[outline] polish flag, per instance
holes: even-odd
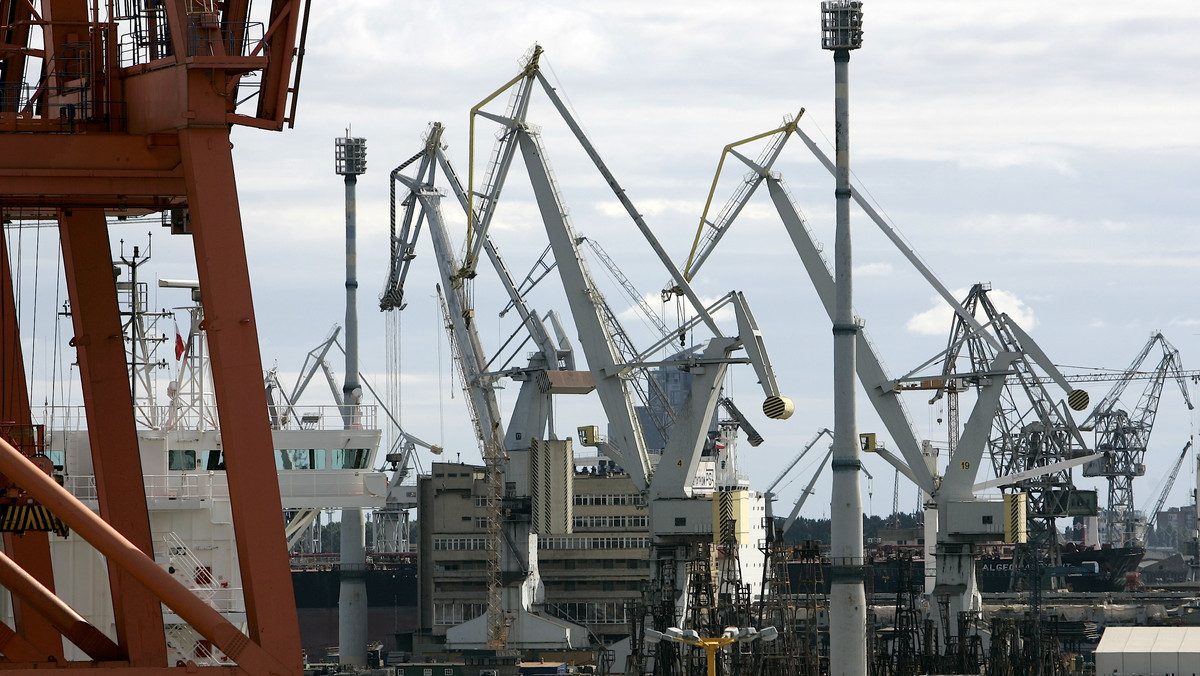
[[[180,361],[183,355],[186,351],[186,343],[179,330],[177,322],[175,322],[175,357],[176,361]]]

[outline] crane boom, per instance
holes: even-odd
[[[722,397],[718,400],[718,404],[725,408],[729,415],[734,419],[747,435],[747,440],[752,446],[757,447],[765,440],[763,438],[735,405],[732,400],[727,397]]]
[[[822,428],[808,441],[802,449],[780,473],[768,487],[764,492],[770,494],[778,485],[782,480],[823,436],[828,435],[832,438],[832,431],[828,428]]]
[[[809,482],[797,500],[788,516],[785,520],[781,531],[785,535],[797,518],[800,511],[810,495],[812,495],[815,483],[833,453],[832,445],[815,470]],[[870,477],[869,473],[866,474]]]
[[[1148,513],[1146,526],[1148,530],[1155,525],[1159,511],[1161,511],[1179,473],[1180,469],[1188,451],[1192,445],[1192,441],[1189,440],[1183,448],[1179,456],[1173,465],[1165,484],[1156,501],[1153,510]]]

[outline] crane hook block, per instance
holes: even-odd
[[[768,418],[775,419],[789,419],[796,409],[794,403],[790,398],[779,396],[770,396],[764,401],[763,408],[763,412]]]
[[[1079,389],[1075,389],[1068,394],[1067,403],[1072,410],[1079,411],[1085,410],[1089,404],[1089,396],[1086,391]]]

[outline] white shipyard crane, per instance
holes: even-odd
[[[493,243],[485,240],[484,247],[522,320],[522,327],[537,348],[526,367],[489,371],[490,360],[479,338],[466,277],[457,274],[462,268],[443,218],[440,193],[434,185],[439,166],[457,196],[464,192],[442,150],[442,125],[431,125],[424,149],[392,172],[392,204],[406,206],[399,234],[393,211],[393,258],[387,286],[381,297],[381,309],[402,308],[403,286],[422,225],[427,223],[441,282],[439,286],[447,327],[485,463],[487,568],[486,585],[488,594],[485,615],[448,630],[447,641],[456,648],[503,648],[510,642],[530,649],[577,649],[587,643],[584,627],[546,618],[536,612],[545,594],[537,567],[537,529],[549,527],[571,496],[554,492],[563,490],[564,482],[552,483],[550,489],[531,481],[531,463],[538,464],[541,457],[554,456],[557,465],[570,467],[569,443],[557,439],[551,420],[552,394],[591,391],[588,374],[575,371],[572,347],[560,331],[553,340],[540,317],[523,303]],[[523,382],[506,434],[495,390],[496,382],[504,376]],[[403,199],[397,201],[396,184],[407,189]],[[481,206],[489,219],[495,200]],[[415,163],[415,177],[401,171]],[[550,316],[553,326],[558,327],[556,316]]]
[[[1054,382],[1070,393],[1069,401],[1076,411],[1086,407],[1087,394],[1073,389],[1030,337],[1006,315],[994,320],[1020,341],[1002,342],[969,311],[945,287],[890,225],[863,199],[859,190],[852,190],[851,197],[949,306],[974,338],[991,349],[989,363],[959,377],[977,390],[975,405],[944,475],[933,464],[900,396],[912,384],[928,378],[914,374],[945,357],[946,351],[899,379],[888,375],[860,320],[856,334],[857,378],[901,455],[879,454],[931,497],[938,510],[926,516],[927,524],[937,523],[936,582],[930,591],[948,604],[950,618],[976,607],[978,596],[973,563],[975,541],[1003,538],[1006,509],[1001,504],[976,500],[975,477],[989,443],[989,434],[1002,396],[1006,377],[1014,372],[1015,363],[1033,362]],[[790,136],[797,135],[832,174],[835,165],[798,126],[803,110],[794,118],[787,118],[781,127],[728,145],[723,153],[684,273],[691,280],[759,187],[764,184],[826,312],[834,320],[835,285],[833,272],[822,254],[822,248],[799,213],[780,175],[772,170]],[[747,166],[750,172],[714,220],[708,218],[722,167],[730,155]],[[1037,473],[1061,471],[1096,457],[1091,455],[1059,460],[1037,469]],[[739,146],[771,137],[758,159],[752,159],[738,151]],[[957,622],[951,621],[948,630],[955,633]]]
[[[791,401],[781,396],[755,319],[741,293],[732,292],[706,308],[668,256],[665,250],[537,65],[542,50],[536,47],[523,72],[472,109],[472,129],[478,116],[497,123],[503,127],[482,188],[467,186],[469,228],[463,268],[456,277],[468,279],[475,275],[475,264],[487,247],[491,205],[495,205],[516,148],[522,155],[578,338],[608,424],[608,435],[594,441],[600,451],[628,472],[636,487],[646,495],[652,541],[654,578],[672,580],[662,594],[665,601],[652,612],[661,631],[679,621],[687,595],[678,586],[688,578],[682,573],[689,545],[712,536],[713,509],[709,498],[694,494],[692,485],[729,364],[751,363],[766,396],[763,413],[772,418],[787,418],[794,409]],[[526,121],[529,92],[526,82],[539,85],[689,303],[694,316],[680,330],[703,326],[713,334],[696,353],[659,361],[650,358],[679,336],[675,333],[636,353],[588,269],[584,245],[567,217],[567,209],[550,170],[539,133]],[[657,366],[690,370],[694,377],[686,403],[677,410],[674,424],[661,455],[651,456],[637,412],[638,398],[633,382]],[[737,319],[737,332],[727,335],[718,325],[712,314],[722,306],[731,306]],[[485,111],[482,107],[510,88],[514,92],[504,115]],[[481,204],[484,210],[478,214],[472,205]]]
[[[768,519],[774,519],[772,501],[775,495],[774,490],[791,471],[807,454],[817,443],[822,437],[827,435],[832,439],[833,431],[827,428],[822,428],[812,437],[771,483],[764,492],[767,502],[766,514]],[[792,509],[777,532],[784,536],[795,521],[807,498],[812,494],[815,482],[829,459],[831,453],[827,453],[814,471],[810,481],[795,502]]]

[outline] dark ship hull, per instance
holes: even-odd
[[[418,623],[417,605],[418,597],[417,567],[415,555],[391,556],[388,561],[369,564],[363,573],[366,583],[368,636],[383,643],[384,653],[411,648],[397,645],[396,634],[415,631]],[[301,642],[310,659],[319,659],[328,649],[338,646],[338,606],[341,578],[341,571],[332,556],[328,563],[317,562],[310,556],[302,563],[295,561],[291,573],[301,632]]]
[[[1118,592],[1127,590],[1127,575],[1136,572],[1145,552],[1143,547],[1112,547],[1061,552],[1061,567],[1050,568],[1043,565],[1039,573],[1043,580],[1043,588],[1047,587],[1051,575],[1057,577],[1069,592]],[[1014,577],[1012,553],[981,556],[976,563],[976,580],[982,593],[1008,592]]]

